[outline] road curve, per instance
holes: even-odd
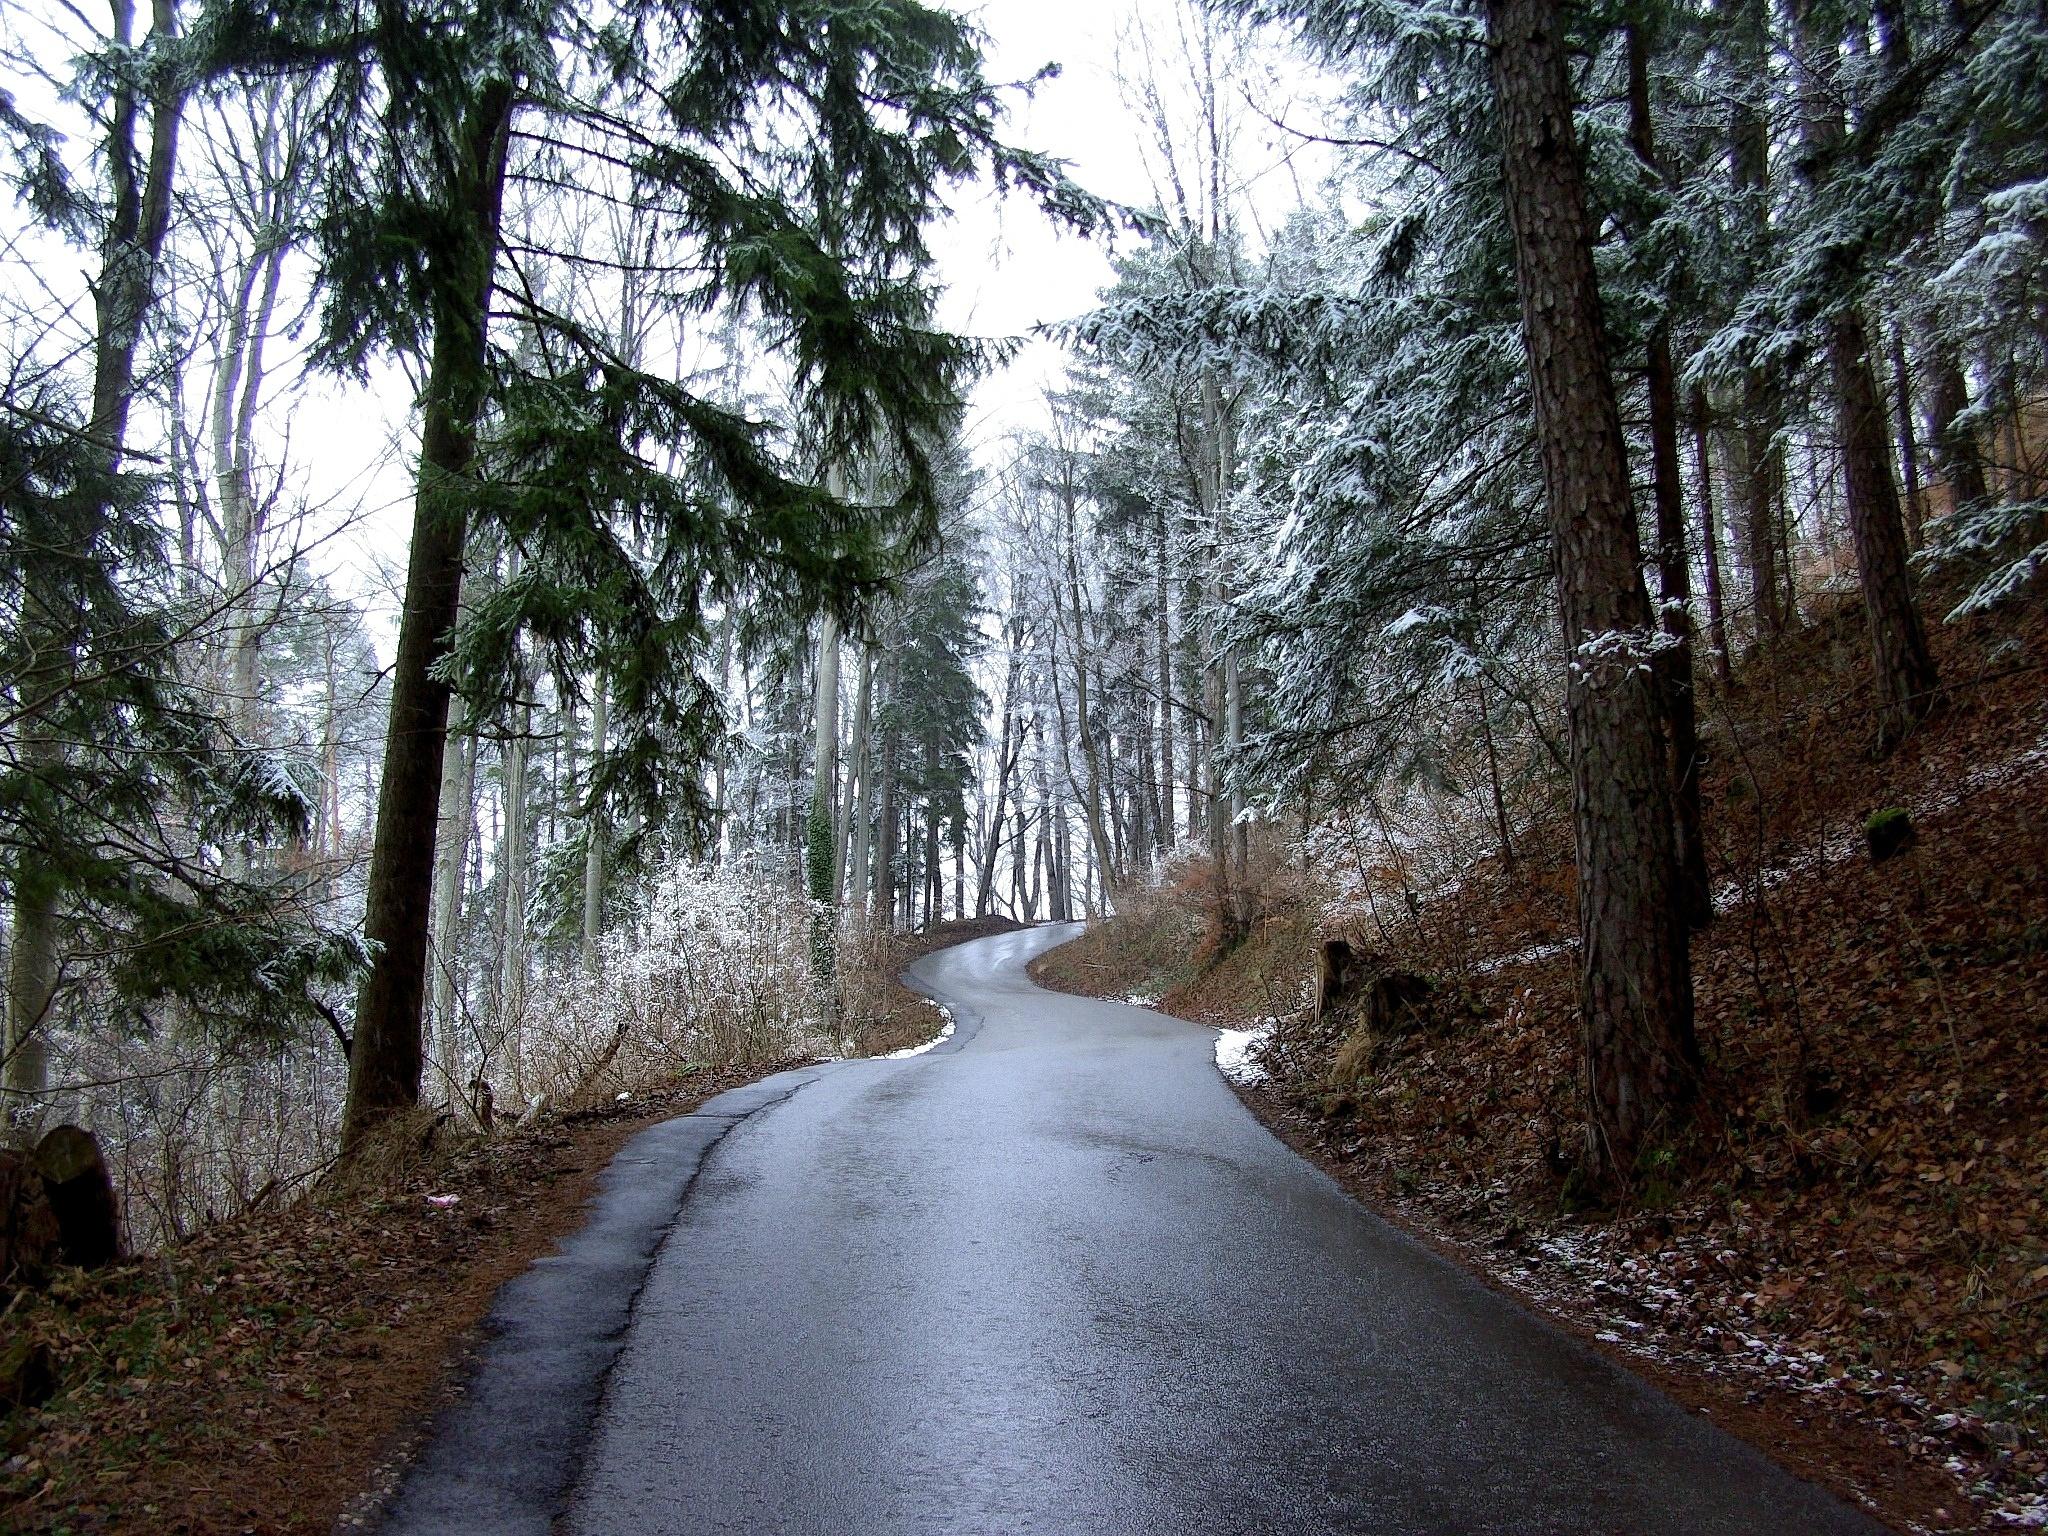
[[[574,1533],[1085,1533],[1870,1532],[1877,1527],[1490,1291],[1364,1210],[1252,1120],[1214,1071],[1211,1032],[1143,1009],[1045,993],[1024,977],[1027,960],[1076,929],[1005,934],[928,957],[911,976],[961,1021],[946,1049],[902,1062],[848,1064],[741,1124],[712,1152],[640,1297],[565,1523]]]
[[[1042,992],[1023,973],[1028,960],[1076,928],[1001,935],[929,956],[910,977],[956,1013],[955,1037],[913,1060],[849,1062],[773,1080],[628,1148],[590,1229],[614,1235],[527,1292],[400,1496],[386,1530],[833,1536],[1211,1536],[1293,1533],[1874,1533],[1880,1528],[1531,1316],[1366,1211],[1254,1121],[1214,1071],[1211,1032],[1150,1011]]]

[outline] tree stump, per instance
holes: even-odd
[[[58,1384],[53,1355],[47,1345],[24,1338],[16,1339],[0,1350],[0,1410],[10,1411],[38,1406],[54,1395]]]
[[[0,1285],[38,1286],[59,1258],[62,1237],[31,1155],[16,1150],[0,1149]]]
[[[112,1182],[96,1138],[78,1126],[60,1125],[48,1133],[38,1145],[33,1157],[61,1236],[63,1260],[87,1268],[101,1267],[121,1256],[118,1209]]]
[[[1426,1027],[1429,1021],[1428,1005],[1435,986],[1426,976],[1397,971],[1386,971],[1375,977],[1367,991],[1365,1017],[1368,1030],[1379,1039],[1391,1039],[1415,1033]]]
[[[1867,818],[1864,828],[1869,854],[1873,863],[1882,863],[1911,849],[1917,843],[1917,832],[1907,811],[1902,808],[1893,807],[1878,811]]]
[[[1348,987],[1356,955],[1347,940],[1339,938],[1325,940],[1319,947],[1314,1012],[1314,1021],[1319,1024],[1327,1012],[1337,1006]]]

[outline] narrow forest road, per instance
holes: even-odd
[[[1049,1533],[1200,1533],[1872,1532],[1878,1527],[1509,1303],[1364,1210],[1255,1122],[1214,1070],[1211,1032],[1155,1012],[1039,991],[1023,973],[1030,958],[1076,929],[1008,933],[929,956],[910,977],[956,1012],[956,1036],[918,1059],[840,1063],[774,1078],[648,1133],[623,1153],[585,1239],[508,1289],[498,1338],[405,1484],[387,1530],[618,1533]]]

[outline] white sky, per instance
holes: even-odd
[[[1062,73],[1013,107],[1007,135],[1011,142],[1065,159],[1078,183],[1100,196],[1142,207],[1155,201],[1142,144],[1144,130],[1126,108],[1112,68],[1119,34],[1140,16],[1163,38],[1172,35],[1172,0],[986,0],[961,8],[987,35],[987,74],[997,80],[1027,78],[1044,64],[1057,62]],[[1020,335],[1086,313],[1113,276],[1107,247],[1057,230],[1021,197],[1003,203],[987,192],[962,202],[934,239],[947,292],[940,319],[953,329],[978,336]],[[968,415],[968,437],[979,458],[1007,434],[1039,420],[1042,389],[1058,380],[1065,359],[1057,345],[1041,340],[1030,344],[1011,365],[978,384]],[[1241,145],[1246,192],[1255,220],[1270,221],[1313,192],[1321,173],[1322,152],[1253,120]],[[1290,71],[1286,81],[1259,88],[1259,107],[1290,120],[1287,88],[1307,72]]]

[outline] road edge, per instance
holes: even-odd
[[[711,1152],[747,1118],[784,1102],[838,1064],[829,1062],[793,1069],[726,1091],[694,1110],[642,1130],[619,1149],[605,1169],[582,1226],[500,1289],[481,1327],[483,1338],[454,1397],[436,1413],[419,1450],[387,1503],[363,1523],[387,1536],[545,1536],[565,1510],[596,1426],[607,1379],[627,1339],[635,1307],[663,1245],[680,1221],[684,1203]]]

